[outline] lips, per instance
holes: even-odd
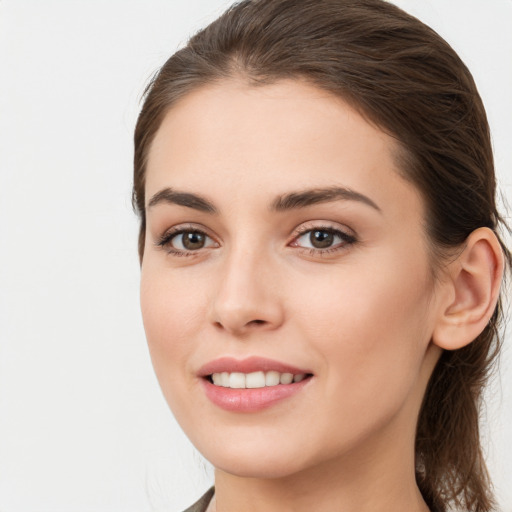
[[[277,361],[253,356],[243,360],[226,357],[220,358],[210,362],[200,368],[198,375],[206,395],[214,404],[225,410],[236,412],[255,412],[269,407],[300,392],[310,382],[313,375],[308,369],[299,368]]]
[[[266,372],[271,371],[275,371],[281,373],[290,373],[294,375],[303,374],[311,374],[312,372],[308,369],[303,369],[270,359],[254,356],[241,360],[230,357],[223,357],[212,361],[206,364],[199,369],[198,374],[201,377],[206,377],[216,373],[226,372],[231,373],[237,372],[247,374],[260,371]]]

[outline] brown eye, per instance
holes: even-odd
[[[202,231],[191,229],[184,230],[179,230],[163,235],[158,244],[160,246],[167,249],[169,253],[180,254],[184,254],[194,252],[206,248],[218,247],[218,245],[212,238]]]
[[[291,246],[308,249],[312,251],[316,250],[320,253],[327,250],[337,250],[356,243],[356,237],[338,229],[326,227],[320,228],[304,230],[293,242]]]
[[[175,238],[181,237],[181,242],[184,249],[189,250],[195,250],[200,249],[204,247],[206,242],[206,235],[200,232],[194,231],[196,232],[185,232],[180,235],[177,235]]]
[[[320,249],[331,247],[334,241],[334,236],[332,232],[325,231],[319,230],[311,231],[309,236],[311,245],[312,247]]]

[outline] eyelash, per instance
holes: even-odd
[[[177,249],[171,246],[172,240],[178,236],[185,233],[197,233],[206,237],[206,238],[213,239],[205,231],[191,225],[189,226],[181,226],[170,229],[163,234],[156,243],[158,247],[165,249],[167,253],[173,256],[184,257],[198,256],[200,249],[194,251]]]
[[[288,245],[308,254],[314,256],[333,253],[341,251],[358,242],[357,237],[338,228],[327,226],[309,225],[311,226],[303,226],[294,232],[292,242]],[[178,236],[187,233],[196,233],[212,240],[214,239],[204,231],[194,226],[179,226],[181,227],[172,228],[163,234],[155,244],[159,247],[165,249],[167,253],[173,256],[184,257],[198,256],[201,251],[205,247],[195,250],[183,250],[172,247],[171,242]],[[343,241],[332,247],[325,248],[303,247],[294,244],[300,238],[314,231],[327,233],[339,238]]]
[[[339,228],[327,225],[303,225],[293,234],[293,240],[290,245],[303,252],[307,253],[312,256],[324,255],[339,252],[344,250],[358,242],[356,236],[340,229]],[[331,247],[323,248],[310,248],[294,245],[299,239],[312,232],[318,232],[327,233],[341,239],[341,242]]]

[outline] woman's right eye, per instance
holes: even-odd
[[[176,254],[189,254],[205,248],[213,247],[217,247],[218,245],[214,240],[205,233],[196,229],[182,229],[164,234],[157,245],[166,249],[169,253]]]

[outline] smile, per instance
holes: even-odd
[[[241,360],[230,357],[223,357],[210,362],[203,366],[198,373],[206,397],[215,405],[227,411],[242,413],[248,413],[260,411],[303,392],[308,387],[314,376],[309,370],[295,367],[286,363],[259,357],[254,356]]]
[[[301,373],[295,374],[286,372],[282,373],[275,371],[258,371],[249,373],[233,372],[224,372],[214,373],[209,376],[210,382],[217,386],[236,389],[251,389],[278,386],[301,382],[308,374]]]

